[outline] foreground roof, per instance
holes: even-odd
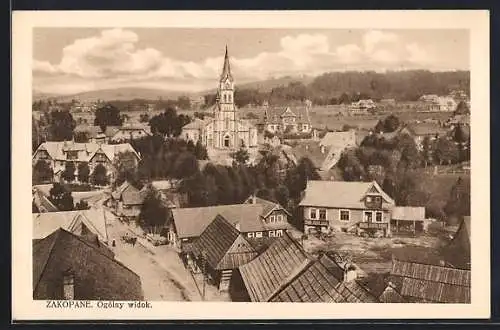
[[[394,200],[387,195],[375,181],[371,182],[357,182],[335,181],[308,181],[303,200],[298,204],[301,206],[332,207],[337,208],[364,208],[363,197],[367,194],[375,191],[379,193],[382,197],[386,206],[390,205],[394,205]]]
[[[110,215],[102,209],[90,209],[86,210],[40,213],[36,213],[32,215],[33,221],[33,239],[41,239],[46,237],[61,228],[76,234],[82,234],[82,224],[87,229],[96,234],[100,241],[107,242],[108,238],[106,224]]]
[[[302,271],[271,299],[272,302],[317,302],[326,303],[330,302],[341,303],[373,303],[378,300],[364,287],[355,280],[344,282],[343,276],[344,272],[344,268],[336,262],[333,257],[325,254],[315,261],[311,261]]]
[[[253,260],[239,268],[245,286],[252,302],[267,302],[291,280],[295,276],[307,267],[311,260],[299,244],[287,232],[281,237],[276,239],[263,253]]]
[[[471,271],[467,270],[441,266],[393,260],[393,266],[389,278],[390,282],[389,284],[395,292],[405,300],[411,302],[457,303],[470,303]],[[393,294],[390,296],[397,296]]]
[[[226,220],[233,225],[239,224],[239,231],[243,233],[258,231],[263,231],[265,228],[260,219],[260,215],[262,212],[262,205],[256,204],[234,204],[232,205],[221,205],[204,207],[190,208],[179,208],[171,210],[173,217],[177,234],[179,238],[198,237],[217,215],[221,215]]]
[[[245,264],[257,256],[257,253],[250,243],[245,239],[235,227],[221,216],[217,215],[213,221],[209,224],[197,240],[193,243],[192,250],[195,255],[199,257],[205,252],[207,262],[212,268],[217,270],[234,269]]]

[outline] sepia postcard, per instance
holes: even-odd
[[[134,320],[399,319],[490,318],[489,72],[489,15],[487,11],[324,11],[84,12],[14,12],[12,38],[13,126],[12,189],[12,308],[14,320]],[[31,216],[26,205],[32,200]]]

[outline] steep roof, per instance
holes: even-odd
[[[45,150],[53,160],[68,160],[66,157],[65,151],[71,151],[76,152],[77,156],[76,161],[88,162],[93,158],[95,154],[101,152],[105,154],[107,158],[112,162],[119,153],[126,152],[132,152],[138,159],[140,158],[138,154],[135,150],[129,143],[115,144],[82,143],[78,143],[71,141],[64,141],[60,142],[48,141],[50,142],[45,142],[40,145],[34,155],[40,150]]]
[[[35,293],[45,271],[49,267],[56,268],[60,268],[58,273],[66,271],[65,266],[58,260],[67,259],[78,259],[89,258],[90,253],[98,258],[97,262],[101,264],[105,262],[107,264],[105,278],[109,287],[115,286],[116,288],[110,295],[116,299],[121,295],[123,299],[138,299],[142,298],[141,282],[139,276],[127,267],[118,261],[114,259],[114,255],[108,250],[104,248],[100,248],[98,243],[94,244],[87,240],[61,228],[41,240],[33,240],[33,285],[32,290]],[[102,274],[89,271],[87,276],[96,278],[95,280],[102,280]],[[93,265],[87,265],[89,268]],[[62,257],[66,254],[66,258]]]
[[[330,207],[341,208],[364,208],[364,203],[362,202],[362,198],[373,189],[377,190],[382,197],[386,206],[390,205],[394,205],[394,201],[387,195],[375,181],[371,182],[356,182],[334,181],[308,181],[304,197],[299,205],[304,206]]]
[[[205,129],[203,128],[207,125],[208,121],[197,118],[194,118],[192,121],[182,127],[184,128],[182,129],[198,130]]]
[[[317,260],[311,262],[302,271],[271,299],[272,302],[315,302],[356,303],[373,303],[378,300],[364,287],[355,280],[345,282],[343,278],[344,270],[331,256],[324,254]]]
[[[59,211],[57,207],[52,203],[44,193],[37,188],[33,186],[33,200],[38,209],[40,213],[51,212],[55,212]]]
[[[238,204],[232,205],[221,205],[204,207],[190,208],[183,208],[173,209],[172,212],[174,222],[178,237],[180,238],[199,237],[212,220],[219,214],[232,224],[239,224],[239,231],[243,233],[258,231],[263,231],[264,227],[259,216],[262,212],[262,205]]]
[[[421,207],[397,206],[392,209],[392,219],[397,220],[408,221],[421,220],[425,220],[425,207]]]
[[[61,228],[80,235],[82,231],[81,225],[84,225],[87,229],[96,234],[100,241],[107,242],[108,238],[106,224],[110,215],[106,213],[104,209],[94,209],[92,208],[87,210],[67,211],[44,213],[36,213],[32,215],[33,221],[33,239],[41,239],[46,237]]]
[[[261,216],[263,217],[267,217],[273,210],[278,209],[282,210],[288,214],[290,215],[290,213],[282,206],[278,203],[254,196],[251,196],[243,203],[248,204],[258,204],[262,205],[262,212]]]
[[[339,148],[345,148],[352,147],[356,146],[356,131],[354,130],[343,132],[327,132],[325,136],[321,139],[319,144],[325,146],[335,146]]]
[[[423,301],[439,303],[470,303],[471,271],[467,270],[440,266],[393,260],[392,269],[389,278],[390,282],[389,284],[396,292],[407,300],[412,301]]]
[[[231,73],[230,63],[229,58],[227,46],[226,45],[224,61],[222,72],[220,77],[220,81],[225,81],[227,77],[230,81],[234,80]]]
[[[239,268],[243,281],[252,302],[267,302],[293,278],[309,265],[310,259],[302,248],[286,231],[283,236],[277,239],[261,254],[253,260]]]
[[[235,227],[221,216],[217,215],[214,219],[205,229],[198,239],[193,243],[193,253],[200,257],[205,251],[207,262],[212,268],[217,270],[234,269],[245,264],[257,256],[257,253],[250,243],[245,239]]]
[[[116,200],[120,200],[126,205],[140,205],[144,202],[144,197],[140,190],[136,188],[131,184],[127,181],[124,181],[116,190],[112,192],[112,197]]]
[[[282,117],[295,117],[296,123],[310,123],[309,108],[305,105],[290,106],[284,107],[267,107],[264,112],[261,122],[267,123],[271,123],[282,124]]]

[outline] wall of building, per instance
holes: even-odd
[[[326,209],[326,219],[325,219],[328,223],[328,227],[339,229],[346,229],[351,227],[357,223],[363,221],[364,217],[364,212],[367,211],[373,212],[372,217],[372,222],[375,222],[375,218],[377,210],[365,209],[348,209],[330,208],[326,208],[304,207],[303,212],[304,220],[319,220],[319,211],[316,211],[317,215],[316,219],[311,219],[310,214],[312,208],[317,210],[322,209]],[[340,210],[349,210],[350,214],[349,221],[340,220]],[[382,211],[382,223],[390,223],[390,211]]]

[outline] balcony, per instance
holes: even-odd
[[[328,220],[319,220],[305,219],[304,221],[304,225],[315,226],[328,226]]]
[[[360,222],[359,224],[359,228],[364,229],[388,229],[388,223],[384,223],[366,222]]]

